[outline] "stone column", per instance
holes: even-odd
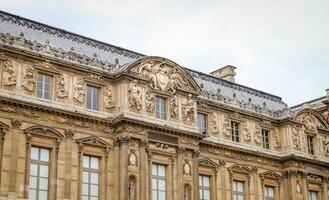
[[[11,198],[16,198],[17,193],[16,192],[16,186],[17,170],[18,156],[19,142],[19,135],[22,134],[22,130],[19,129],[20,125],[11,129],[11,151],[10,156],[11,154],[10,161],[9,180],[9,186],[8,197]]]
[[[328,177],[325,177],[323,183],[323,199],[325,200],[329,200],[328,195],[328,181],[329,181]]]
[[[139,182],[140,190],[140,198],[141,200],[146,199],[146,168],[147,162],[146,153],[146,149],[147,141],[143,140],[141,140],[139,145],[140,147],[140,157],[139,162],[140,178]]]
[[[303,173],[301,177],[302,177],[302,187],[303,199],[304,199],[308,200],[309,196],[308,198],[308,192],[307,177],[307,173]]]
[[[120,144],[119,140],[116,140],[114,143],[114,158],[113,160],[118,162],[114,162],[114,195],[113,193],[114,198],[112,199],[119,199],[120,189],[120,156]]]
[[[120,138],[120,200],[127,200],[128,198],[128,146],[130,139],[128,136],[124,136]]]
[[[183,176],[183,161],[182,154],[184,153],[185,149],[181,147],[180,146],[177,150],[177,178],[178,184],[177,182],[178,192],[178,199],[184,199],[184,193]]]
[[[192,199],[197,200],[199,199],[199,180],[198,163],[200,151],[198,150],[194,150],[192,154],[193,160],[193,193],[194,198]]]
[[[65,139],[66,137],[65,144],[65,172],[64,182],[65,186],[64,193],[64,199],[71,199],[71,187],[72,177],[71,179],[72,173],[72,144],[73,132],[69,130],[66,130],[65,133]]]

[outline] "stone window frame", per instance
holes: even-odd
[[[60,70],[56,69],[50,62],[44,61],[38,64],[34,64],[33,67],[34,68],[36,69],[35,82],[35,89],[34,94],[33,94],[36,98],[50,101],[54,101],[56,96],[55,97],[56,91],[56,81],[57,77],[61,74]],[[50,98],[48,99],[37,97],[37,82],[38,74],[42,74],[44,75],[51,76],[51,88]],[[45,67],[47,66],[52,66],[50,67]]]
[[[275,149],[273,142],[274,142],[273,136],[274,138],[274,133],[276,130],[276,126],[275,126],[270,123],[271,124],[267,124],[263,121],[264,122],[258,122],[258,124],[261,130],[260,130],[262,133],[262,130],[267,130],[269,133],[269,149],[267,149],[263,148],[263,146],[261,146],[262,148],[262,149],[270,151]],[[281,139],[279,131],[278,133],[277,133]],[[264,144],[260,144],[262,145],[263,145]]]
[[[275,171],[269,170],[270,171],[266,171],[260,174],[259,175],[261,179],[262,191],[262,195],[264,200],[265,198],[265,190],[264,192],[265,186],[269,186],[274,188],[274,199],[276,200],[280,200],[281,186],[282,180],[283,182],[283,177],[281,176],[277,173]]]
[[[225,162],[223,161],[219,161],[221,162],[217,163],[212,160],[208,158],[200,158],[198,161],[198,178],[199,176],[199,175],[208,176],[209,176],[210,180],[210,188],[209,186],[210,192],[210,199],[214,199],[214,197],[217,197],[217,174],[219,170],[220,167],[225,165]],[[195,189],[199,190],[199,182],[198,184],[198,188]]]
[[[244,137],[243,130],[244,126],[246,126],[248,120],[246,119],[248,118],[243,118],[240,114],[236,112],[233,112],[226,115],[226,119],[228,120],[229,124],[229,141],[235,143],[239,144],[240,143],[245,143],[245,139]],[[238,129],[239,135],[239,142],[234,142],[232,139],[232,132],[231,123],[233,122],[238,123],[239,125]]]
[[[3,152],[5,137],[5,136],[9,128],[9,126],[4,123],[0,121],[0,184],[1,186],[1,182],[2,178],[1,180],[2,168]]]
[[[262,139],[262,143],[261,145],[263,149],[267,150],[271,150],[273,147],[272,142],[272,138],[271,140],[272,136],[272,133],[271,135],[272,131],[270,129],[266,128],[263,128],[261,125],[261,133]],[[266,131],[268,134],[268,143],[269,147],[267,148],[264,147],[263,135],[263,131]]]
[[[237,164],[233,164],[232,166],[228,168],[230,180],[231,196],[233,199],[233,190],[232,185],[233,187],[233,181],[237,181],[244,182],[243,186],[244,192],[244,200],[250,200],[250,181],[252,174],[252,169],[246,166]]]
[[[317,175],[308,174],[306,175],[307,195],[307,199],[309,199],[309,191],[313,191],[317,192],[317,199],[321,200],[322,199],[324,194],[323,190],[324,186],[325,178]]]
[[[60,132],[52,128],[44,126],[32,126],[24,130],[27,139],[26,142],[26,151],[25,182],[26,188],[25,186],[24,197],[28,199],[28,195],[29,189],[28,190],[29,182],[31,158],[31,147],[45,148],[49,150],[49,170],[48,181],[49,183],[56,182],[58,176],[57,172],[58,162],[58,158],[59,146],[61,141],[64,137]],[[48,200],[55,200],[57,193],[57,184],[49,184],[48,193]]]
[[[197,124],[198,128],[199,128],[198,121],[198,115],[200,114],[205,116],[205,134],[203,135],[208,136],[209,136],[209,117],[210,113],[208,112],[203,111],[199,110],[197,112]],[[200,133],[200,130],[198,130],[198,133],[202,135],[204,134]]]
[[[94,75],[90,74],[89,76],[81,77],[83,80],[85,84],[85,90],[84,88],[85,96],[84,103],[81,105],[86,109],[91,111],[100,112],[105,111],[104,100],[105,93],[106,87],[111,86],[105,82],[101,77],[99,79],[95,79],[91,77]],[[87,88],[88,86],[98,88],[99,90],[98,109],[99,110],[88,109],[87,106]]]
[[[174,189],[173,186],[170,186],[169,181],[174,182],[174,168],[175,156],[170,154],[162,154],[157,152],[149,151],[148,152],[148,168],[149,178],[148,182],[149,186],[149,192],[148,190],[149,195],[149,199],[152,199],[152,164],[164,165],[165,167],[166,179],[165,177],[166,183],[166,200],[169,199],[173,198]],[[158,159],[154,158],[155,156],[155,155],[164,156],[168,158],[166,159]]]
[[[98,198],[99,200],[103,200],[107,199],[107,194],[106,190],[108,182],[107,177],[108,177],[107,172],[108,174],[108,157],[109,151],[113,147],[108,143],[102,139],[96,136],[87,136],[87,137],[76,139],[76,143],[78,144],[78,156],[79,160],[78,169],[79,170],[78,177],[78,195],[77,199],[82,199],[82,184],[83,162],[83,155],[88,156],[95,157],[99,158],[99,189]],[[99,150],[99,152],[93,151],[93,149],[95,150]],[[105,184],[101,184],[101,180],[103,183]]]
[[[168,107],[169,103],[168,105],[169,100],[168,96],[163,95],[155,92],[154,97],[154,116],[156,119],[163,120],[168,120],[169,116],[168,117],[169,109],[169,105]],[[165,111],[165,119],[159,118],[156,117],[156,115],[157,109],[156,111],[157,98],[161,98],[164,99]]]

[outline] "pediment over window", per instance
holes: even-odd
[[[273,171],[267,171],[259,175],[261,176],[261,177],[273,179],[277,180],[281,180],[284,178],[277,173]]]
[[[219,163],[219,164],[208,158],[201,158],[203,159],[199,159],[198,164],[201,165],[213,168],[219,168],[220,166],[225,164],[225,162],[223,161]]]
[[[80,144],[85,144],[95,146],[106,148],[110,147],[110,144],[100,138],[96,136],[92,136],[88,137],[82,138],[76,140],[77,143]]]
[[[297,113],[295,119],[300,122],[304,124],[305,129],[312,132],[317,132],[317,129],[320,128],[329,128],[328,124],[322,115],[316,111],[315,111],[311,109],[303,109]]]
[[[174,93],[178,90],[184,91],[189,93],[200,94],[201,90],[196,82],[182,67],[170,60],[160,57],[149,56],[151,57],[144,57],[136,61],[128,66],[127,71],[132,74],[140,75],[145,78],[149,80],[149,85],[151,88],[165,92]]]
[[[229,171],[233,172],[237,172],[246,174],[250,175],[252,173],[252,169],[246,166],[242,165],[235,164],[228,168],[229,170]]]
[[[43,126],[33,126],[25,130],[25,133],[33,135],[37,135],[47,137],[59,139],[63,138],[63,135],[58,131],[52,128]]]

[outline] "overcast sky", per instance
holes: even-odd
[[[325,95],[325,89],[329,88],[329,0],[216,0],[212,1],[202,0],[164,0],[160,1],[130,0],[30,0],[0,0],[0,9],[18,15],[112,44],[136,51],[148,55],[154,55],[168,58],[183,66],[207,73],[227,65],[237,66],[236,82],[257,89],[280,96],[290,106]]]

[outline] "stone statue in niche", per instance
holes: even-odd
[[[114,107],[115,105],[113,100],[112,91],[110,87],[111,86],[108,86],[105,91],[104,99],[105,107],[105,108],[109,109]]]
[[[135,200],[135,195],[136,197],[135,190],[135,189],[133,181],[130,181],[129,188],[129,200]]]
[[[16,71],[15,69],[10,61],[6,61],[4,62],[3,75],[3,85],[6,86],[11,86],[16,85]]]
[[[301,148],[300,133],[299,128],[297,126],[293,126],[292,129],[292,135],[293,145],[294,149],[299,149]]]
[[[76,82],[74,86],[74,95],[73,97],[74,101],[81,104],[84,103],[85,99],[85,83],[83,79],[84,78],[79,78]]]
[[[140,88],[137,85],[137,80],[133,80],[130,84],[129,89],[129,107],[138,110],[140,110],[142,105],[142,97]]]
[[[257,144],[261,144],[262,141],[261,128],[259,125],[256,125],[255,135],[255,139],[254,140]]]
[[[184,191],[184,200],[190,200],[190,192],[188,188],[186,187]]]
[[[273,131],[273,146],[277,148],[281,146],[281,141],[279,133],[277,131]]]
[[[148,91],[146,93],[145,99],[146,111],[150,113],[153,113],[154,111],[154,98],[153,94]]]
[[[171,118],[175,118],[174,119],[178,117],[178,106],[177,102],[176,97],[174,97],[174,96],[170,98],[170,112]]]
[[[65,88],[65,80],[62,74],[61,74],[57,77],[56,84],[56,93],[57,97],[62,98],[67,97],[68,95],[68,93]]]
[[[192,96],[193,95],[189,94],[187,100],[184,101],[186,102],[183,102],[182,106],[183,120],[187,122],[194,122],[194,102],[192,98]]]
[[[33,67],[29,66],[31,67],[26,68],[25,73],[23,76],[23,82],[22,86],[28,91],[30,92],[34,92],[35,87],[36,71]]]

